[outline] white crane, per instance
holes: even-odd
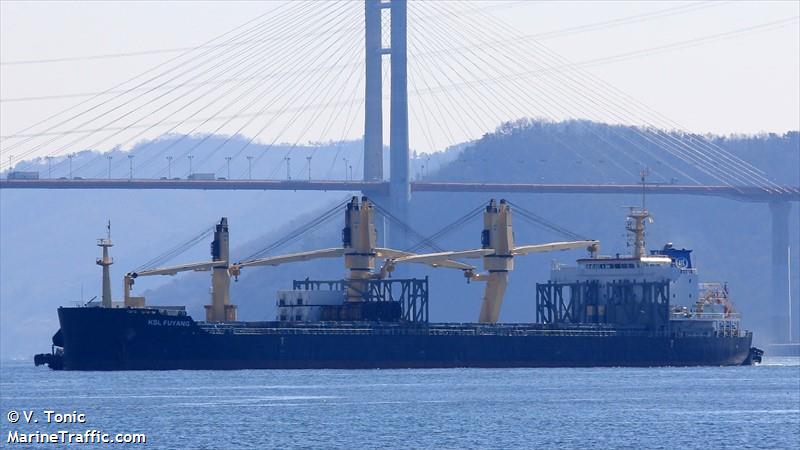
[[[511,208],[505,200],[500,200],[499,205],[492,199],[484,211],[484,228],[481,236],[482,248],[470,250],[404,256],[387,260],[382,271],[392,272],[394,264],[414,262],[434,264],[442,260],[482,258],[485,273],[477,273],[472,269],[465,269],[465,276],[470,280],[487,282],[484,293],[478,322],[493,323],[498,321],[505,291],[509,280],[509,272],[514,269],[513,257],[534,253],[581,248],[586,248],[594,254],[598,251],[600,241],[586,240],[515,246],[514,241]]]
[[[358,197],[354,197],[346,204],[345,217],[345,225],[342,231],[342,247],[324,249],[256,259],[232,264],[229,269],[230,276],[239,277],[242,268],[258,266],[272,266],[315,259],[343,257],[346,271],[347,301],[363,301],[361,294],[364,290],[365,280],[386,278],[388,270],[375,271],[375,259],[380,258],[397,262],[423,263],[435,267],[446,267],[464,270],[475,270],[474,266],[445,258],[433,260],[402,260],[416,254],[393,249],[377,247],[377,235],[374,223],[374,211],[372,203],[364,196],[359,203]]]
[[[132,307],[144,307],[144,297],[131,297],[130,292],[135,279],[139,277],[161,275],[172,276],[182,272],[195,271],[212,271],[211,303],[206,306],[206,321],[236,321],[236,305],[230,304],[229,289],[230,285],[229,264],[229,235],[227,218],[223,217],[215,227],[214,236],[211,247],[212,260],[159,268],[130,272],[124,276],[124,305]]]

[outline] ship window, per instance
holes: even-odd
[[[285,301],[284,299],[280,299],[279,301],[279,305],[281,306],[285,306]]]
[[[303,303],[302,298],[298,298],[296,301],[297,306],[298,305],[302,305]]]
[[[600,268],[603,269],[605,269],[605,264],[600,264]]]
[[[620,264],[614,264],[614,268],[618,269],[620,268]]]
[[[301,321],[301,317],[302,319],[301,315],[296,315],[295,318],[296,321]]]
[[[280,321],[286,321],[286,317],[285,315],[281,315],[280,317]]]

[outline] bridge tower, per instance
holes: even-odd
[[[774,201],[769,203],[771,215],[771,281],[770,300],[767,305],[769,309],[770,325],[773,335],[773,341],[777,343],[789,343],[789,326],[790,328],[788,313],[789,306],[788,302],[790,297],[788,276],[789,272],[789,220],[791,205],[789,201]]]
[[[381,6],[380,0],[365,0],[365,99],[364,152],[363,181],[383,181],[383,144],[382,77]]]
[[[364,173],[364,181],[383,181],[382,84],[382,56],[386,54],[390,57],[391,86],[390,109],[390,159],[389,198],[365,192],[379,203],[387,206],[392,214],[405,224],[409,222],[410,184],[409,159],[407,73],[407,0],[393,0],[386,2],[379,0],[365,0],[365,86]],[[376,222],[379,236],[389,237],[383,244],[396,248],[406,248],[407,235],[401,227],[394,227],[390,230],[387,222]],[[381,41],[382,9],[390,9],[390,48],[384,48]]]

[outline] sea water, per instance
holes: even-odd
[[[169,449],[310,448],[408,448],[677,449],[757,448],[800,449],[800,358],[765,358],[764,364],[751,367],[534,369],[336,370],[147,371],[127,372],[57,372],[28,363],[8,362],[0,365],[2,448],[62,448],[66,445],[8,443],[12,435],[72,434],[74,448],[120,448],[121,444],[76,444],[75,437],[88,438],[104,432],[111,440],[126,433],[146,435],[146,443],[124,447]]]

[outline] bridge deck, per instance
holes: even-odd
[[[0,189],[173,189],[196,190],[275,190],[298,191],[303,190],[326,191],[359,191],[382,195],[388,194],[389,182],[378,182],[319,180],[311,181],[289,180],[182,180],[124,179],[44,179],[34,180],[12,179],[0,181]],[[641,192],[643,186],[636,184],[549,184],[416,182],[411,184],[411,190],[417,192],[478,192],[564,194],[635,194]],[[662,194],[727,197],[739,200],[760,201],[800,201],[800,187],[786,187],[781,191],[769,191],[754,187],[737,187],[713,185],[646,184],[647,194]]]

